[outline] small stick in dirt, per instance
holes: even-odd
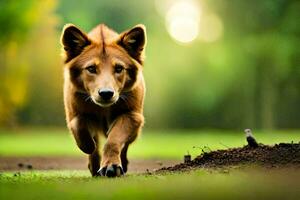
[[[221,142],[218,143],[229,149],[230,147],[226,145]]]
[[[246,141],[247,139],[248,144],[250,147],[254,147],[254,148],[258,147],[258,144],[252,133],[251,129],[245,129],[246,137]]]
[[[203,146],[203,149],[208,149],[210,153],[212,150],[207,146]]]
[[[203,148],[198,146],[193,146],[193,148],[197,148],[201,150],[203,154],[208,153],[204,150],[207,149],[210,151],[212,150],[207,146],[203,146]]]
[[[24,164],[22,163],[18,163],[18,167],[20,168],[24,167]]]
[[[191,156],[188,151],[186,156],[185,154],[184,157],[184,163],[189,163],[191,160]]]
[[[31,169],[29,170],[33,169],[33,166],[30,164],[28,164],[27,167],[27,169]]]

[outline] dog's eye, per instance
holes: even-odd
[[[124,69],[125,68],[121,65],[117,64],[115,67],[115,73],[119,73],[118,74],[122,72]]]
[[[93,73],[93,74],[97,73],[96,66],[94,65],[90,65],[92,66],[89,66],[85,68],[89,73]]]

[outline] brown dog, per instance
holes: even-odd
[[[111,177],[119,176],[126,173],[128,164],[127,155],[128,146],[136,139],[140,131],[144,121],[143,112],[143,106],[145,87],[142,71],[142,67],[144,55],[144,48],[146,44],[146,38],[145,27],[142,25],[138,25],[129,30],[119,34],[102,24],[94,28],[90,33],[86,34],[78,28],[71,24],[66,24],[63,30],[61,38],[65,63],[64,74],[64,100],[67,125],[73,134],[79,148],[85,153],[89,155],[89,162],[88,167],[93,177],[97,175]],[[100,157],[100,146],[99,135],[104,134],[107,138]]]

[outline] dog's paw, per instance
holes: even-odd
[[[113,165],[106,167],[108,166],[102,167],[97,172],[99,176],[114,177],[119,177],[125,174],[124,173],[122,166],[121,166],[114,164]]]

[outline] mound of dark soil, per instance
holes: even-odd
[[[248,145],[240,148],[232,148],[225,150],[216,150],[218,151],[205,152],[198,156],[194,160],[169,167],[162,168],[157,172],[170,171],[183,171],[196,168],[215,168],[248,164],[253,164],[262,166],[266,167],[270,167],[293,166],[300,167],[300,143],[280,143],[273,146],[266,145],[260,144],[256,147],[252,147]]]

